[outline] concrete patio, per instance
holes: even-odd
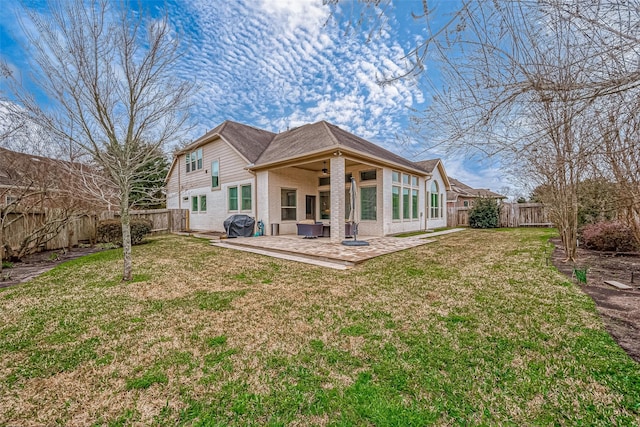
[[[332,243],[327,238],[306,239],[302,236],[290,235],[225,239],[221,240],[215,239],[210,242],[213,246],[249,252],[337,269],[345,269],[375,257],[435,242],[434,237],[464,230],[465,229],[452,229],[439,232],[427,233],[410,237],[375,237],[359,236],[358,240],[368,241],[369,246],[348,246]],[[198,237],[206,237],[205,234]]]

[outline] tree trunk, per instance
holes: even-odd
[[[123,268],[123,281],[132,281],[132,256],[131,233],[128,192],[125,192],[122,197],[120,209],[122,229],[123,261],[124,259]]]

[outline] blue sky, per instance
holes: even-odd
[[[343,2],[334,16],[321,0],[170,0],[166,4],[168,15],[184,41],[185,51],[179,67],[182,78],[194,79],[198,84],[193,114],[194,138],[228,119],[277,132],[307,123],[326,120],[412,160],[441,157],[449,174],[471,185],[500,191],[506,186],[513,186],[497,165],[434,151],[425,151],[423,142],[414,139],[411,144],[399,144],[397,136],[405,133],[412,110],[423,110],[431,97],[419,80],[404,79],[382,87],[377,82],[384,77],[400,74],[405,64],[402,58],[409,53],[424,32],[424,25],[411,17],[411,12],[421,13],[422,0],[397,0],[386,9],[384,22],[377,22],[374,32],[368,24],[344,34],[349,19],[360,16],[357,3]],[[17,17],[21,11],[19,1],[4,1],[0,12],[0,55],[19,75],[28,76],[28,52]],[[454,0],[429,3],[436,6],[436,20],[446,20],[457,5]],[[147,1],[143,5],[152,12],[165,3]],[[426,72],[433,79],[437,70],[428,64]],[[44,1],[27,2],[41,8]]]

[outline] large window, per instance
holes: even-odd
[[[368,186],[366,187],[361,187],[360,193],[361,201],[361,220],[377,220],[377,186]]]
[[[241,187],[241,204],[242,210],[251,210],[252,208],[251,185],[244,185],[242,186]]]
[[[220,188],[219,169],[219,162],[220,161],[216,160],[211,163],[211,187],[214,189]]]
[[[439,188],[437,182],[433,181],[431,186],[430,199],[430,218],[440,218]]]
[[[319,191],[320,211],[320,219],[330,220],[331,207],[330,191]],[[345,219],[349,219],[351,208],[350,190],[346,189],[345,192]]]
[[[405,186],[402,190],[403,212],[403,219],[410,219],[410,189],[406,187]]]
[[[400,218],[400,187],[396,186],[392,186],[392,219],[395,220],[399,220]]]
[[[192,212],[198,212],[198,197],[196,196],[192,196],[191,198],[191,202]]]
[[[235,187],[229,187],[228,190],[228,210],[231,211],[237,211],[238,209],[238,188],[234,186]]]
[[[281,189],[281,221],[295,221],[297,218],[296,202],[297,196],[297,191],[294,189]]]
[[[419,190],[417,189],[419,181],[418,177],[413,175],[402,173],[398,171],[392,171],[392,220],[398,221],[403,220],[415,220],[419,218],[419,203],[418,198]]]
[[[204,149],[200,148],[190,153],[187,153],[185,157],[186,157],[186,172],[191,172],[197,170],[201,170],[203,167],[203,150]]]

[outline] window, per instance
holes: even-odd
[[[392,219],[395,220],[399,220],[400,218],[400,187],[396,186],[392,186]]]
[[[330,177],[319,177],[319,186],[325,186],[330,185]]]
[[[370,186],[368,187],[362,187],[360,195],[361,199],[361,220],[376,220],[377,218],[376,212],[377,204],[377,186]]]
[[[207,209],[206,204],[206,195],[201,195],[200,198],[200,211],[202,212],[206,212]]]
[[[410,219],[410,189],[406,187],[402,189],[402,193],[403,197],[402,196],[403,204],[403,219]]]
[[[251,210],[252,206],[251,187],[251,185],[245,185],[241,186],[241,198],[242,196],[241,204],[242,210]]]
[[[281,189],[281,219],[284,221],[295,221],[297,218],[296,202],[297,196],[297,191],[294,189]]]
[[[186,154],[186,172],[192,172],[196,170],[201,170],[203,167],[203,150],[204,149],[200,148],[190,153]]]
[[[331,205],[330,195],[330,191],[319,191],[320,213],[320,219],[330,219],[330,215],[331,211],[330,207]],[[345,219],[349,219],[351,208],[350,190],[345,189]]]
[[[18,202],[18,198],[13,196],[6,196],[5,201],[6,201],[6,205],[10,205]]]
[[[434,181],[431,186],[430,203],[430,218],[439,218],[440,209],[439,208],[439,203],[438,184]]]
[[[219,160],[216,160],[211,163],[211,186],[213,189],[220,188],[219,169]]]
[[[364,171],[360,172],[360,181],[376,180],[377,176],[376,170],[372,170],[368,171]]]
[[[350,190],[346,188],[345,193],[345,219],[347,219],[348,221],[351,211],[351,197]]]
[[[198,197],[196,196],[192,196],[191,198],[192,212],[198,212]]]
[[[402,173],[398,171],[392,171],[392,200],[392,220],[407,220],[418,219],[419,211],[419,207],[418,198],[419,190],[411,187],[417,187],[419,182],[418,177],[413,175]]]
[[[236,187],[229,187],[228,190],[228,210],[231,211],[237,211],[238,209],[238,188]]]
[[[330,192],[328,191],[321,191],[320,193],[319,191],[320,214],[320,219],[330,219]]]
[[[463,204],[464,207],[468,207],[469,206],[469,202],[468,201],[464,201]]]

